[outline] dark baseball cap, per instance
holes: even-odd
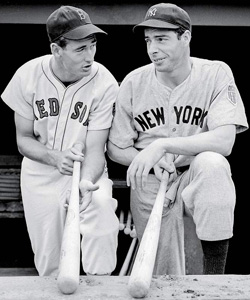
[[[101,33],[108,34],[96,26],[92,24],[89,15],[82,9],[71,6],[62,6],[54,11],[48,18],[46,24],[47,31],[50,42],[52,42],[62,36],[68,39],[76,40],[83,39],[90,35],[97,33]]]
[[[181,8],[174,4],[168,3],[160,3],[150,7],[147,12],[143,22],[136,25],[133,29],[134,32],[141,28],[151,27],[155,28],[176,29],[180,28],[191,31],[191,21],[189,16],[187,12]]]

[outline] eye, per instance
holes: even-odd
[[[76,52],[80,52],[84,51],[86,47],[83,47],[76,49]]]

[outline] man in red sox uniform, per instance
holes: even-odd
[[[58,275],[58,271],[62,238],[66,213],[65,207],[68,191],[71,187],[73,164],[74,160],[82,162],[80,187],[82,198],[80,230],[82,235],[82,263],[85,273],[102,275],[109,274],[114,270],[116,263],[117,238],[119,222],[115,213],[117,202],[112,196],[112,182],[108,177],[104,155],[105,145],[112,119],[112,110],[118,89],[118,84],[110,72],[102,65],[94,61],[96,50],[96,35],[106,33],[99,28],[93,25],[87,13],[81,9],[70,6],[62,6],[51,14],[47,21],[47,29],[52,54],[36,58],[28,62],[19,68],[9,83],[2,95],[2,99],[14,110],[18,149],[24,157],[21,170],[21,189],[27,226],[35,258],[35,265],[40,276]],[[85,154],[80,152],[73,146],[79,141],[84,144]]]
[[[141,238],[153,206],[158,191],[163,169],[171,173],[170,179],[166,195],[166,201],[163,209],[162,224],[154,272],[156,274],[185,274],[184,237],[183,214],[189,214],[194,220],[197,235],[201,242],[204,255],[204,274],[224,274],[229,241],[233,234],[235,191],[229,164],[225,157],[231,153],[235,139],[235,135],[247,129],[248,125],[242,101],[229,66],[223,62],[190,57],[191,23],[189,15],[181,8],[173,4],[161,3],[149,8],[143,22],[134,27],[134,31],[145,37],[148,53],[151,63],[132,71],[122,82],[116,103],[116,110],[109,137],[108,150],[109,155],[114,161],[128,166],[127,181],[131,188],[131,210],[139,240]]]

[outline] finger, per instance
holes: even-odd
[[[80,208],[80,212],[82,212],[87,209],[87,208],[91,202],[92,197],[87,197],[87,199],[82,198],[82,199],[81,203],[82,201]]]
[[[138,187],[136,188],[142,189],[142,176],[144,168],[144,167],[139,166],[135,175],[135,188]]]
[[[127,185],[131,187],[133,189],[134,189],[135,183],[134,176],[136,168],[132,162],[127,171],[126,177]]]
[[[143,171],[142,174],[142,188],[144,189],[146,187],[148,176],[150,170],[149,167],[146,166]]]
[[[81,151],[76,148],[72,147],[74,148],[71,148],[70,150],[74,155],[81,156],[83,157],[84,155]]]

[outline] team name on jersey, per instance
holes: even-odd
[[[55,98],[49,98],[48,101],[48,110],[46,110],[45,103],[44,99],[35,101],[39,114],[39,118],[42,119],[51,116],[51,117],[56,116],[58,116],[60,111],[59,101]],[[88,116],[86,116],[87,108],[89,107],[82,102],[76,102],[74,106],[73,111],[71,115],[71,119],[77,120],[78,119],[80,123],[84,124],[82,125],[87,127],[88,123]]]
[[[201,129],[204,125],[204,121],[207,114],[209,112],[198,107],[193,107],[189,105],[186,106],[178,106],[180,107],[174,106],[173,108],[173,112],[175,115],[175,121],[177,125],[182,124],[180,123],[190,124],[195,126],[199,126]],[[161,107],[160,108],[152,109],[146,111],[141,114],[138,115],[134,118],[136,122],[140,125],[143,131],[145,131],[155,127],[158,126],[164,125],[166,119],[164,113],[164,109],[165,108]]]

